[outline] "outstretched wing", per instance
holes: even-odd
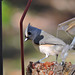
[[[58,25],[58,30],[62,30],[68,33],[70,33],[70,34],[75,36],[75,18],[73,18],[71,19],[66,21]]]
[[[58,29],[56,30],[61,30],[65,31],[68,35],[68,36],[72,37],[70,36],[73,35],[73,38],[70,45],[72,45],[72,46],[75,50],[75,18],[73,18],[69,20],[62,23],[58,25]]]

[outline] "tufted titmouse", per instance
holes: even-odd
[[[64,62],[67,55],[67,52],[69,48],[69,45],[68,45],[60,39],[53,36],[54,35],[49,34],[42,30],[32,26],[29,24],[26,29],[25,32],[25,41],[30,40],[32,40],[33,44],[34,45],[38,46],[36,47],[39,48],[39,51],[44,54],[46,54],[46,56],[38,61],[40,62],[44,59],[48,57],[50,55],[56,55],[56,63],[57,61],[58,55],[61,51],[61,54],[62,62]]]

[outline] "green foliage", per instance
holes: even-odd
[[[2,21],[3,27],[7,27],[11,24],[10,23],[12,12],[12,8],[9,4],[4,1],[2,3]]]

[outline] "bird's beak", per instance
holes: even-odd
[[[25,40],[25,43],[28,39],[29,38],[25,38],[24,42]]]

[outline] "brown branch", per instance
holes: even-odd
[[[20,21],[20,34],[21,46],[21,61],[22,71],[22,75],[24,75],[24,53],[23,40],[23,21],[28,10],[32,1],[33,0],[29,0],[27,4],[23,14]]]

